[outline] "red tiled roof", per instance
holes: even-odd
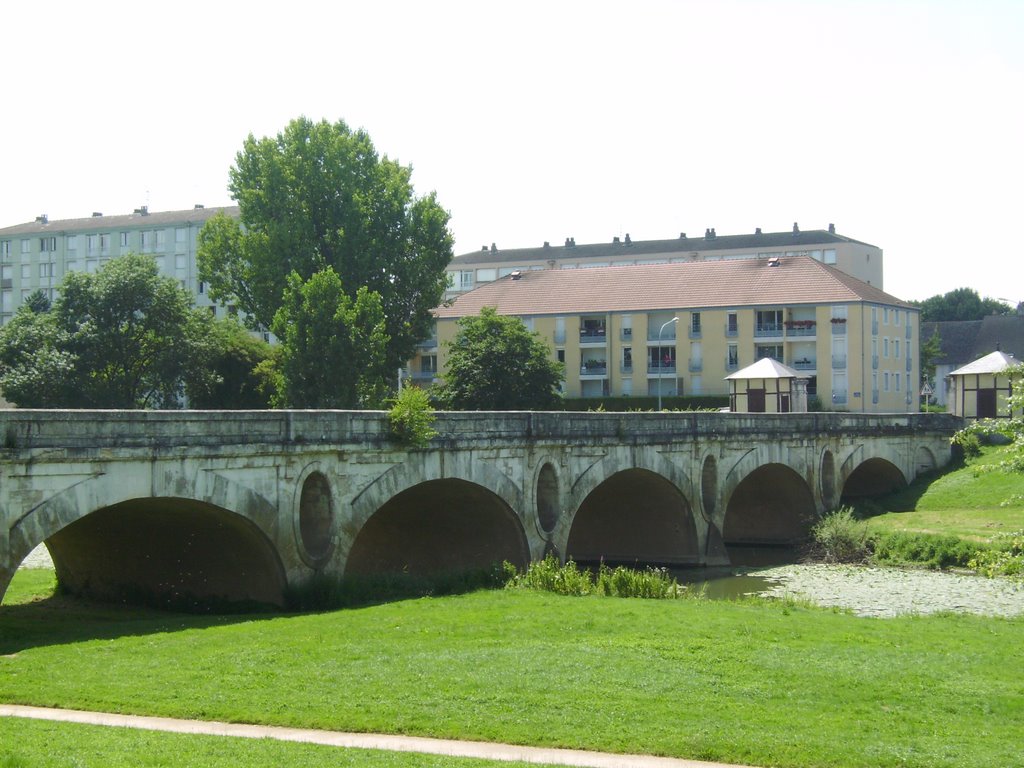
[[[450,306],[435,309],[438,318],[455,318],[479,314],[482,307],[495,307],[500,314],[521,316],[668,310],[684,308],[702,309],[759,306],[869,302],[904,307],[912,306],[883,291],[809,257],[783,257],[776,259],[749,259],[706,262],[690,262],[567,270],[548,269],[522,272],[517,280],[510,275],[458,296]]]

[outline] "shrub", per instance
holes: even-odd
[[[965,458],[974,458],[981,455],[981,444],[979,436],[975,433],[971,432],[959,432],[954,439],[955,444],[959,445]]]
[[[879,564],[900,565],[922,565],[930,568],[941,569],[952,567],[970,567],[970,562],[985,546],[952,536],[944,536],[903,532],[894,532],[876,536],[872,541],[873,549],[873,560]]]
[[[1001,576],[1024,581],[1024,530],[1011,533],[997,534],[991,541],[991,546],[986,549],[979,549],[968,564],[970,568],[989,578]]]
[[[828,514],[812,528],[811,534],[819,556],[826,561],[841,563],[862,561],[869,555],[867,522],[856,518],[850,508],[843,507]]]
[[[570,559],[563,567],[555,556],[549,554],[544,560],[531,563],[523,574],[515,573],[506,584],[506,588],[520,588],[540,590],[568,596],[584,596],[593,594],[612,597],[628,597],[654,599],[674,598],[682,596],[686,591],[665,569],[651,568],[640,570],[620,566],[613,569],[602,562],[596,574],[581,568]],[[506,570],[513,567],[506,563]]]
[[[435,412],[425,391],[415,386],[406,386],[401,389],[388,415],[390,429],[393,436],[403,444],[413,447],[424,447],[439,433],[431,427],[435,419]]]

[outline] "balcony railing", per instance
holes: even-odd
[[[413,371],[410,377],[414,380],[431,380],[437,377],[437,371]]]
[[[422,349],[436,348],[438,345],[438,340],[436,336],[423,340],[416,344],[417,348]]]
[[[844,355],[832,355],[832,368],[838,370],[842,370],[846,369],[847,365],[847,357]]]
[[[779,337],[783,336],[783,325],[776,323],[758,323],[755,328],[755,337],[761,338],[766,337]]]
[[[812,337],[816,335],[816,325],[815,321],[796,321],[797,324],[792,324],[786,325],[786,333],[787,337]],[[810,325],[802,324],[809,322]]]
[[[666,327],[659,338],[659,328],[648,328],[647,341],[670,341],[676,339],[675,323],[672,326]]]
[[[795,370],[808,371],[816,369],[816,360],[812,360],[807,358],[793,361],[792,366]]]
[[[648,374],[674,374],[676,371],[676,365],[675,361],[667,363],[663,362],[659,363],[648,363]]]
[[[738,336],[738,326],[731,326],[727,325],[725,329],[725,335],[728,337],[734,337]]]
[[[603,361],[599,362],[590,362],[582,364],[580,370],[580,376],[604,376],[607,372],[607,363]]]
[[[620,366],[620,371],[625,374],[631,374],[633,371],[633,366],[632,362],[623,362]]]
[[[622,328],[620,332],[620,337],[622,341],[632,341],[632,328]]]
[[[580,332],[579,340],[581,344],[606,343],[606,332],[604,328],[590,328],[588,329],[581,329]]]
[[[847,323],[844,319],[841,323],[834,320],[830,323],[832,330],[832,335],[847,335]]]
[[[689,339],[700,339],[702,336],[701,328],[697,328],[695,329],[691,327],[689,330]]]
[[[726,369],[731,371],[738,369],[738,359],[733,360],[727,358],[725,365]]]

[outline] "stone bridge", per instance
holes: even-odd
[[[404,446],[390,435],[385,412],[347,411],[198,412],[13,410],[0,413],[0,597],[20,563],[42,541],[48,547],[63,585],[74,591],[108,600],[157,594],[281,604],[285,588],[318,574],[339,575],[474,568],[506,560],[521,566],[550,552],[575,560],[685,565],[726,564],[733,545],[780,544],[800,538],[819,515],[847,498],[888,492],[948,463],[956,419],[944,415],[462,412],[437,414],[438,435],[425,449]]]

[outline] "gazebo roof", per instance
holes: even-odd
[[[726,377],[725,380],[754,379],[770,379],[793,378],[801,376],[799,372],[771,358],[766,357]]]
[[[1000,351],[995,351],[964,366],[950,373],[949,375],[997,374],[1019,363],[1013,356]]]

